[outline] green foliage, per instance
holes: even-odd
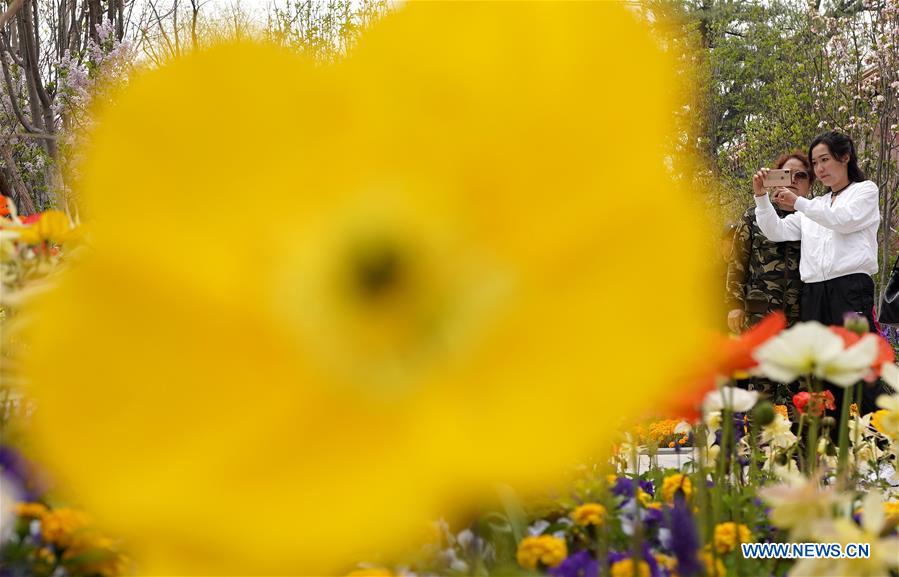
[[[359,2],[348,0],[329,0],[325,2],[316,2],[308,0],[288,0],[283,7],[275,6],[269,16],[269,23],[266,33],[269,38],[303,53],[317,62],[325,63],[334,61],[348,52],[356,42],[363,31],[386,14],[389,10],[388,0],[363,0]]]

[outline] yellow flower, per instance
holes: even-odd
[[[638,487],[636,497],[640,503],[646,506],[652,503],[652,496],[644,491]]]
[[[57,561],[57,557],[50,547],[45,546],[39,548],[37,552],[37,557],[40,562],[51,566],[55,565]]]
[[[899,439],[899,413],[884,409],[881,409],[874,412],[871,419],[871,423],[876,430],[892,439]]]
[[[889,522],[895,524],[899,524],[899,502],[892,501],[894,502],[885,502],[883,505],[884,509],[885,519]]]
[[[13,228],[18,234],[17,240],[26,244],[38,244],[45,241],[61,244],[75,240],[78,236],[78,229],[74,227],[66,213],[56,210],[49,210],[42,213],[38,221],[30,225]]]
[[[522,567],[533,570],[538,568],[538,564],[544,567],[554,567],[560,564],[567,555],[567,546],[565,540],[547,535],[525,537],[519,544],[517,552],[517,561]]]
[[[94,531],[85,531],[77,534],[67,548],[63,556],[63,560],[68,566],[77,568],[80,574],[93,575],[98,575],[102,577],[115,577],[128,574],[131,564],[130,559],[120,551],[118,547],[111,539],[99,535]]]
[[[85,529],[89,520],[86,514],[82,511],[70,508],[60,508],[45,511],[40,517],[42,538],[47,542],[55,544],[61,547],[66,547],[73,543],[77,533]]]
[[[789,415],[788,408],[786,405],[774,405],[774,409],[776,413],[780,414],[784,419],[789,419]]]
[[[484,497],[501,478],[521,490],[540,489],[614,436],[619,422],[677,393],[670,380],[699,352],[705,326],[711,324],[707,230],[686,186],[665,168],[672,151],[675,67],[633,12],[619,3],[521,3],[501,5],[407,3],[366,35],[346,62],[319,68],[282,49],[245,43],[202,51],[133,77],[111,107],[97,111],[96,130],[86,151],[78,193],[91,214],[91,250],[70,267],[33,313],[26,370],[39,407],[33,422],[40,458],[103,526],[124,539],[145,574],[333,573],[346,562],[405,547],[422,524]],[[680,279],[666,288],[666,322],[679,337],[649,354],[635,312],[659,295],[651,283],[633,283],[633,263],[658,260],[659,239],[633,230],[665,230],[665,246],[677,246],[678,257],[655,263],[655,276]],[[521,418],[534,418],[556,433],[520,440]],[[260,111],[286,110],[274,122],[260,121]],[[609,90],[610,77],[628,89]]]
[[[17,503],[14,508],[16,516],[28,518],[40,518],[47,512],[47,508],[43,504],[30,502],[24,502],[22,503]]]
[[[582,526],[593,525],[602,525],[607,511],[603,505],[596,503],[587,503],[578,507],[572,512],[571,517],[575,523]]]
[[[364,569],[360,569],[354,570],[347,574],[350,577],[389,577],[393,575],[391,571],[381,568],[366,568]]]
[[[634,569],[634,563],[632,559],[626,559],[613,563],[610,568],[610,573],[611,577],[650,577],[650,568],[648,563],[644,561],[640,561],[637,565],[637,570]]]
[[[655,558],[659,566],[665,568],[670,575],[676,573],[677,567],[677,561],[675,557],[674,557],[659,553],[655,554]]]
[[[676,473],[666,477],[663,482],[662,489],[662,497],[665,502],[670,504],[674,502],[675,495],[679,491],[683,491],[685,499],[689,499],[692,494],[692,482],[688,476],[680,473]]]
[[[705,573],[706,577],[725,577],[727,573],[726,568],[720,558],[716,558],[709,552],[705,552],[701,554],[701,559],[705,566]]]
[[[741,543],[747,543],[751,542],[752,536],[748,527],[744,524],[737,524],[733,522],[726,522],[716,525],[714,532],[714,542],[716,550],[719,555],[725,554],[733,550]]]

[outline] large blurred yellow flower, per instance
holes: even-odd
[[[591,449],[607,445],[621,418],[657,403],[698,345],[708,297],[705,245],[699,212],[665,166],[672,153],[673,63],[630,12],[618,4],[480,4],[408,4],[369,33],[349,59],[332,68],[317,68],[277,48],[247,44],[220,47],[138,76],[100,115],[84,167],[81,193],[90,207],[93,246],[42,302],[33,327],[30,372],[40,406],[34,418],[43,457],[95,518],[126,538],[142,574],[327,572],[406,543],[422,524],[501,481],[526,489],[548,482]],[[663,323],[679,336],[659,347],[645,332],[646,322]]]

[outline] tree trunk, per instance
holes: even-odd
[[[102,20],[102,9],[100,4],[100,0],[86,0],[88,8],[88,36],[94,40],[95,44],[100,45],[100,40],[97,28]]]
[[[25,215],[34,214],[36,210],[28,190],[20,176],[13,156],[11,146],[7,139],[0,144],[0,150],[5,166],[5,171],[7,175],[14,193],[13,199],[20,214]]]

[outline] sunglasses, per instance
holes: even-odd
[[[799,180],[807,180],[809,179],[809,175],[807,172],[803,171],[797,171],[792,173],[792,178],[794,181]]]

